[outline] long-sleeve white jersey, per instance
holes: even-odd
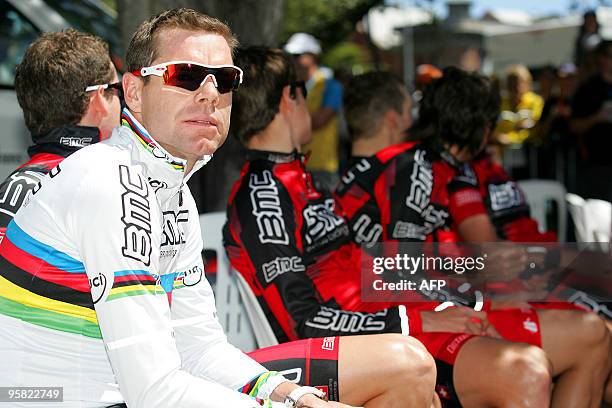
[[[265,398],[284,379],[277,375],[269,375],[263,367],[229,344],[217,319],[213,293],[205,277],[201,255],[202,243],[197,208],[186,184],[185,163],[164,151],[128,112],[123,111],[123,125],[115,129],[110,140],[81,149],[54,168],[9,225],[0,247],[0,386],[63,386],[63,404],[51,404],[64,407],[104,407],[125,401],[130,408],[202,407],[259,407],[254,399],[238,391],[245,385],[259,398]],[[32,408],[38,405],[28,401],[23,406]],[[204,158],[193,171],[205,164]]]

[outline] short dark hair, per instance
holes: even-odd
[[[234,93],[233,98],[231,125],[232,130],[243,144],[247,143],[253,136],[266,128],[272,121],[278,112],[283,90],[283,88],[297,80],[295,63],[292,57],[287,53],[281,50],[264,47],[248,47],[238,49],[235,60],[235,64],[244,70],[244,82],[238,91]]]
[[[441,78],[434,81],[425,88],[421,102],[418,117],[414,125],[411,129],[411,138],[426,141],[437,142],[450,145],[457,145],[460,149],[467,148],[473,154],[478,153],[485,137],[485,129],[494,129],[500,110],[500,95],[487,78],[476,73],[469,73],[456,67],[449,67],[444,70]]]
[[[220,35],[225,38],[232,53],[238,44],[238,42],[230,28],[223,22],[213,17],[201,13],[193,9],[181,8],[177,8],[162,12],[146,21],[141,24],[133,35],[130,42],[126,55],[126,63],[128,71],[132,72],[138,70],[143,67],[150,66],[153,61],[157,58],[158,49],[157,38],[160,32],[169,29],[181,29],[195,31],[203,31]]]
[[[88,109],[89,97],[85,90],[87,86],[111,82],[114,73],[107,43],[93,35],[69,29],[64,31],[44,34],[28,47],[22,61],[16,68],[15,87],[18,101],[23,111],[25,122],[35,141],[37,136],[43,134],[56,127],[77,124]]]
[[[391,73],[385,72],[371,72],[354,77],[350,80],[345,90],[343,103],[345,116],[351,140],[371,137],[385,114],[392,109],[401,114],[405,100],[409,97],[407,90],[401,81]]]

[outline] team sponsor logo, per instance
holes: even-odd
[[[306,269],[302,262],[301,258],[297,256],[291,257],[278,257],[273,260],[262,265],[262,269],[266,283],[270,283],[277,277],[285,273],[290,272],[304,272]]]
[[[269,243],[286,245],[289,243],[289,239],[283,218],[278,189],[270,171],[265,169],[261,175],[256,174],[252,174],[249,181],[250,195],[253,210],[253,214],[256,218],[259,232],[259,239],[261,243]]]
[[[124,226],[124,243],[122,249],[122,253],[125,257],[140,261],[147,267],[150,263],[150,258],[152,249],[151,238],[151,215],[150,206],[148,198],[148,185],[141,176],[125,165],[119,165],[120,184],[126,189],[121,196],[123,213],[121,219]]]
[[[84,138],[74,137],[61,137],[59,141],[61,143],[60,144],[71,147],[82,147],[90,145],[92,143],[93,139],[88,137]]]
[[[354,236],[355,242],[359,244],[363,244],[369,248],[373,246],[379,239],[383,231],[382,226],[378,223],[373,222],[371,218],[366,214],[361,214],[356,220],[353,225]]]
[[[34,188],[39,184],[40,180],[36,173],[30,172],[24,172],[10,175],[5,184],[5,190],[0,193],[0,211],[13,217],[17,211],[22,205],[33,193]]]
[[[183,225],[187,223],[188,219],[188,210],[182,210],[175,213],[174,211],[167,211],[163,212],[163,234],[161,247],[167,246],[185,244],[185,235]]]
[[[412,223],[408,222],[398,221],[395,225],[391,236],[395,239],[412,239],[425,240],[428,230],[426,227]]]
[[[299,383],[302,378],[303,369],[302,371],[302,369],[298,367],[299,368],[294,368],[281,371],[279,371],[279,374],[283,375],[288,381],[295,383]]]
[[[324,350],[333,351],[335,347],[335,342],[336,338],[334,337],[325,337],[323,340],[321,348]]]
[[[524,201],[522,195],[515,182],[510,181],[500,184],[490,184],[488,187],[492,211],[497,211],[519,206],[523,205]]]
[[[532,320],[529,318],[527,318],[527,319],[523,321],[523,325],[524,329],[533,333],[537,333],[538,332],[538,328],[537,323]]]
[[[197,284],[202,280],[203,274],[203,267],[197,265],[192,268],[186,271],[181,273],[183,275],[181,276],[184,286],[193,286]]]
[[[303,215],[306,225],[306,232],[305,236],[307,244],[311,245],[314,241],[319,240],[328,235],[338,227],[345,225],[345,220],[334,212],[334,200],[330,198],[325,200],[323,203],[310,205],[304,208]]]
[[[459,335],[456,337],[447,345],[446,349],[450,354],[454,354],[456,352],[457,348],[466,338],[470,336],[471,335],[465,334],[461,335]]]
[[[61,172],[61,168],[59,164],[55,166],[55,167],[50,170],[49,174],[50,178],[53,178],[57,176]]]
[[[322,306],[316,316],[306,322],[306,326],[324,330],[331,330],[346,333],[352,333],[372,331],[381,331],[385,329],[386,325],[384,320],[387,314],[387,310],[383,310],[375,313],[349,312],[330,308]]]
[[[88,279],[89,284],[93,303],[95,304],[100,301],[106,292],[107,286],[107,279],[105,275],[99,272],[98,276],[93,277]]]
[[[61,168],[59,164],[58,165],[51,169],[49,173],[50,178],[54,178],[55,177],[61,172]],[[42,185],[41,181],[39,181],[32,191],[32,195],[34,195],[39,191],[42,186]],[[29,200],[30,197],[26,197],[26,201],[24,202],[24,206],[28,204]]]
[[[413,170],[410,179],[411,179],[410,192],[406,199],[406,205],[420,214],[428,207],[433,187],[433,173],[431,163],[425,160],[426,151],[422,150],[417,150],[415,153]]]
[[[342,178],[342,182],[345,184],[349,184],[353,182],[356,177],[355,172],[363,173],[371,168],[371,165],[368,160],[364,158],[348,171],[346,173]]]
[[[442,209],[437,209],[430,203],[430,199],[433,188],[433,173],[431,165],[425,158],[426,152],[422,150],[417,150],[415,154],[414,165],[411,177],[411,182],[410,190],[405,202],[406,206],[417,212],[423,220],[423,225],[419,228],[413,224],[400,221],[397,222],[393,230],[394,238],[408,238],[423,239],[428,234],[445,224],[446,220],[449,216],[448,212]]]
[[[148,180],[149,184],[153,189],[156,194],[159,189],[167,189],[168,187],[167,183],[164,181],[156,180],[149,177]]]

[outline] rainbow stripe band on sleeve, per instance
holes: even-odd
[[[261,404],[262,401],[258,397],[259,392],[261,388],[270,377],[278,375],[279,373],[275,371],[267,371],[252,380],[239,389],[239,392],[243,393],[258,400]]]

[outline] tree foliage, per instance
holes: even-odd
[[[355,25],[368,11],[372,7],[383,3],[383,0],[285,0],[285,17],[283,21],[282,32],[280,38],[283,43],[295,32],[305,32],[315,35],[321,42],[324,51],[333,47],[347,38],[353,32]]]

